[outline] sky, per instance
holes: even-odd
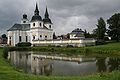
[[[7,30],[12,27],[15,23],[20,23],[23,14],[27,14],[28,16],[28,18],[30,21],[34,13],[36,2],[38,3],[40,14],[43,19],[44,17],[44,16],[46,5],[48,8],[49,14],[54,26],[54,32],[58,35],[65,34],[69,33],[76,28],[81,28],[82,30],[86,30],[85,29],[89,32],[93,32],[91,31],[96,28],[97,20],[98,19],[101,17],[103,17],[105,21],[110,18],[113,14],[118,13],[120,12],[120,0],[0,0],[0,34],[7,33]]]

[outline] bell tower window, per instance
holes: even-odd
[[[21,42],[22,41],[22,37],[20,35],[19,37],[19,42]]]
[[[41,27],[41,22],[40,25]]]
[[[26,23],[26,21],[23,21],[23,23]]]
[[[28,37],[26,35],[26,42],[28,42]]]
[[[33,23],[33,26],[35,26],[35,23]]]
[[[42,35],[40,35],[40,38],[42,38]]]
[[[47,39],[47,36],[45,36],[45,39]]]
[[[51,25],[49,25],[50,30],[51,29]]]
[[[33,40],[35,40],[35,36],[33,36]]]

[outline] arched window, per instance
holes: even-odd
[[[26,36],[26,42],[28,42],[28,36]]]
[[[19,42],[21,42],[22,41],[22,37],[20,35],[19,37]]]
[[[33,26],[35,26],[35,23],[33,23]]]
[[[41,27],[41,22],[40,25]]]
[[[45,39],[47,39],[47,36],[45,36]]]
[[[47,38],[47,36],[44,37]]]
[[[35,36],[33,36],[33,40],[35,40]]]
[[[40,38],[42,38],[42,35],[40,35]]]
[[[49,25],[49,28],[51,28],[51,25]]]
[[[23,21],[23,23],[26,23],[26,21]]]

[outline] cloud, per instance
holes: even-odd
[[[120,0],[45,0],[37,0],[39,6],[40,14],[43,18],[44,14],[46,5],[47,5],[50,16],[54,24],[54,29],[57,34],[64,34],[69,33],[74,29],[79,27],[80,28],[85,29],[90,32],[92,32],[93,29],[96,28],[95,24],[97,23],[97,19],[101,17],[102,17],[106,20],[107,19],[112,15],[117,12],[120,12],[120,4],[119,6]],[[32,0],[0,0],[0,33],[2,33],[6,31],[8,29],[15,23],[16,23],[20,22],[21,18],[24,13],[28,14],[28,17],[30,21],[33,14],[35,7],[35,5],[36,1]]]
[[[87,22],[88,24],[89,20],[86,16],[82,15],[83,16],[72,16],[67,18],[67,22],[66,19],[61,20],[63,19],[59,20],[62,21],[58,24],[55,24],[59,26],[55,28],[57,29],[56,30],[57,34],[61,33],[62,30],[62,33],[66,33],[66,34],[70,32],[72,32],[70,31],[76,28],[80,28],[84,30],[86,28],[83,28],[83,24],[85,26]],[[59,30],[59,31],[58,32],[58,30]],[[68,31],[68,32],[67,33],[67,31]]]

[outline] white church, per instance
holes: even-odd
[[[48,11],[46,7],[46,9],[45,16],[44,14],[44,19],[41,19],[43,18],[39,15],[39,11],[38,6],[36,3],[36,8],[34,12],[34,14],[30,22],[27,18],[27,16],[25,13],[23,16],[23,20],[22,18],[21,23],[17,24],[14,24],[8,31],[8,44],[11,45],[15,46],[17,43],[24,42],[31,42],[31,44],[33,40],[48,40],[53,39],[53,23],[52,23],[50,18],[49,17]]]
[[[11,46],[14,46],[19,43],[24,42],[29,42],[33,45],[39,46],[52,45],[66,46],[69,45],[77,46],[79,47],[89,45],[93,45],[95,44],[95,40],[93,39],[78,38],[72,39],[74,38],[67,40],[60,40],[58,39],[54,40],[53,37],[53,24],[49,16],[48,10],[46,6],[46,8],[45,15],[44,13],[44,18],[42,19],[43,18],[39,15],[39,11],[37,3],[36,4],[36,8],[34,12],[34,14],[31,20],[28,20],[27,16],[28,15],[24,14],[22,19],[21,22],[22,23],[17,23],[12,26],[9,30],[7,30],[8,35],[8,39],[7,44]]]

